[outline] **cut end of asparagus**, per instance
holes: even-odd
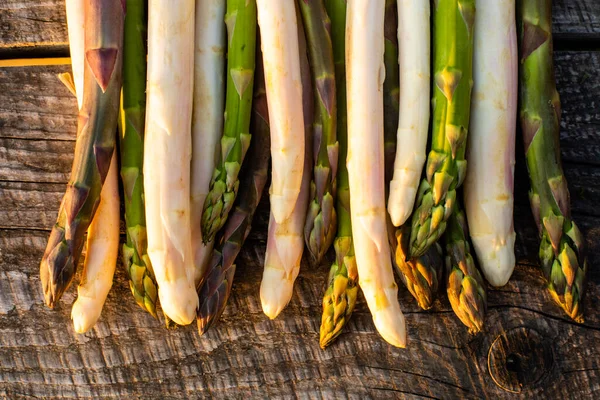
[[[260,295],[263,312],[271,319],[275,319],[287,305],[292,298],[294,282],[298,274],[297,270],[290,276],[282,269],[276,269],[265,264],[265,267],[260,289]]]
[[[179,325],[188,325],[192,323],[196,317],[196,311],[198,307],[198,294],[186,277],[173,282],[169,282],[161,283],[158,293],[162,309],[167,316]]]
[[[501,287],[507,284],[514,270],[516,261],[515,259],[514,246],[516,235],[514,232],[503,241],[498,241],[496,235],[470,236],[483,274],[488,282],[495,287]]]

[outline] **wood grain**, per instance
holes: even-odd
[[[537,234],[527,200],[528,183],[523,154],[517,153],[515,226],[517,231],[516,253],[519,263],[510,282],[501,289],[488,288],[489,309],[483,333],[472,337],[454,315],[444,295],[429,312],[423,312],[402,285],[398,293],[408,323],[409,348],[402,350],[390,347],[377,335],[363,297],[359,295],[358,306],[346,330],[332,347],[324,351],[317,346],[322,294],[328,263],[316,267],[304,263],[290,305],[275,322],[262,315],[258,294],[264,257],[268,216],[268,197],[261,203],[249,238],[240,255],[230,302],[219,324],[201,338],[193,325],[169,332],[136,305],[129,291],[123,269],[119,269],[99,324],[87,335],[74,334],[70,319],[70,308],[76,293],[72,286],[55,311],[45,308],[39,280],[39,262],[70,172],[76,127],[75,100],[55,77],[68,66],[0,68],[0,398],[151,398],[170,399],[193,398],[341,398],[366,399],[427,398],[505,399],[517,394],[523,398],[600,398],[600,269],[594,267],[600,262],[600,109],[600,51],[560,51],[555,54],[558,86],[563,104],[561,147],[575,217],[589,242],[590,268],[585,324],[574,324],[553,304],[537,266]],[[51,51],[66,52],[63,0],[1,0],[0,5],[0,58],[18,54],[44,55]],[[554,26],[558,39],[600,39],[600,2],[593,0],[558,0],[554,2]]]

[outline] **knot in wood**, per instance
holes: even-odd
[[[488,367],[491,377],[498,386],[507,391],[515,393],[519,393],[540,383],[550,372],[554,362],[552,348],[550,342],[536,331],[530,328],[518,327],[498,335],[491,345],[488,355]]]

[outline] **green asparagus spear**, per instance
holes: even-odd
[[[255,0],[227,0],[227,9],[225,17],[228,35],[228,47],[225,120],[223,136],[221,140],[221,149],[220,158],[211,181],[209,192],[205,201],[202,219],[202,228],[203,242],[207,243],[213,240],[216,234],[223,226],[234,203],[240,183],[238,177],[242,163],[251,141],[249,130],[252,102],[255,62],[257,12]]]
[[[553,49],[551,29],[551,0],[521,0],[519,4],[519,40],[520,66],[519,72],[520,112],[520,119],[531,186],[529,195],[532,209],[541,237],[539,255],[543,272],[548,284],[548,288],[553,298],[571,318],[578,322],[583,322],[583,302],[588,264],[586,256],[585,239],[571,218],[568,185],[562,169],[559,140],[561,105],[555,82],[553,63]]]
[[[250,230],[253,217],[263,192],[267,179],[267,172],[270,156],[270,136],[268,112],[264,82],[264,76],[261,67],[262,63],[259,58],[257,65],[257,81],[254,99],[251,128],[254,136],[248,157],[244,164],[244,170],[241,179],[241,188],[234,208],[226,224],[217,235],[210,263],[205,276],[198,289],[198,293],[200,305],[197,314],[198,332],[202,335],[217,321],[225,308],[231,290],[236,267],[234,263]]]
[[[83,103],[78,116],[78,131],[75,150],[75,156],[69,182],[59,210],[57,222],[53,228],[40,267],[40,275],[46,304],[53,308],[70,284],[75,273],[84,242],[84,236],[92,220],[98,205],[102,186],[108,172],[115,145],[121,83],[123,32],[125,5],[121,0],[91,0],[85,3],[85,59]]]
[[[450,303],[455,313],[472,334],[479,332],[482,328],[487,307],[487,295],[483,279],[475,264],[468,240],[468,233],[467,220],[457,201],[453,214],[449,217],[447,229],[445,233],[446,257],[445,257],[447,276],[447,292]]]
[[[305,28],[315,101],[315,120],[313,126],[314,147],[315,153],[313,158],[315,162],[313,179],[311,183],[310,203],[305,224],[305,242],[314,259],[318,264],[331,245],[335,236],[337,217],[335,208],[336,184],[336,170],[338,163],[339,144],[336,139],[337,117],[336,84],[332,44],[329,19],[322,0],[299,0],[299,6]]]
[[[456,199],[456,190],[463,182],[466,170],[465,149],[470,113],[470,104],[472,81],[473,31],[475,11],[475,0],[438,0],[434,8],[433,30],[434,34],[433,59],[434,72],[433,99],[433,124],[431,134],[431,150],[428,156],[426,170],[426,177],[421,181],[411,222],[410,251],[411,258],[417,257],[425,253],[429,247],[439,239],[446,229],[446,223],[453,210]]]
[[[123,85],[120,116],[120,145],[121,177],[123,185],[127,239],[122,248],[122,261],[130,279],[130,288],[137,304],[156,318],[157,288],[147,251],[147,239],[144,203],[143,174],[143,140],[145,120],[146,90],[146,29],[147,23],[146,4],[145,0],[127,0],[127,12],[125,18],[123,53]]]
[[[408,241],[409,237],[407,225],[396,230],[396,234],[394,239],[395,251],[393,261],[399,276],[410,292],[417,301],[420,307],[426,310],[431,308],[437,296],[443,274],[443,265],[442,248],[438,243],[434,243],[423,255],[415,258],[408,257]]]
[[[340,333],[350,317],[354,308],[358,291],[358,274],[354,252],[350,214],[350,200],[348,172],[346,167],[347,145],[346,90],[345,79],[345,36],[346,0],[326,0],[325,4],[331,20],[331,32],[335,64],[336,91],[338,104],[337,115],[337,134],[339,141],[339,156],[337,170],[337,235],[334,242],[334,246],[336,253],[336,259],[330,269],[327,289],[323,299],[323,311],[320,332],[320,346],[324,348],[333,342]]]

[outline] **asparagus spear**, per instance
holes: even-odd
[[[114,151],[108,173],[101,192],[101,199],[94,218],[88,229],[87,244],[87,251],[81,280],[77,288],[78,296],[72,307],[71,317],[73,321],[74,328],[77,333],[85,333],[94,326],[100,316],[102,309],[113,283],[113,278],[117,263],[119,242],[120,205],[119,200],[117,162],[116,152]]]
[[[263,275],[260,290],[261,305],[264,313],[271,319],[276,318],[289,302],[292,296],[294,283],[299,273],[304,247],[303,235],[310,193],[310,182],[312,174],[311,132],[314,116],[313,87],[311,83],[311,73],[308,60],[304,27],[298,13],[298,29],[299,55],[303,95],[302,94],[305,132],[305,155],[301,190],[292,213],[289,218],[280,223],[276,222],[272,210],[270,217]]]
[[[425,157],[429,111],[429,3],[400,0],[400,4],[390,0],[386,6],[386,30],[389,38],[386,42],[386,79],[384,83],[384,100],[389,97],[396,100],[386,110],[385,138],[386,142],[386,182],[390,181],[388,232],[392,254],[393,264],[402,281],[424,310],[431,308],[439,290],[439,283],[442,278],[443,264],[441,245],[435,244],[421,256],[414,259],[408,259],[408,246],[409,230],[408,226],[394,227],[394,220],[398,225],[404,222],[412,210],[416,189]],[[398,46],[398,38],[402,44],[399,57]],[[403,99],[402,110],[397,102]],[[398,68],[398,59],[401,65],[399,77]],[[392,180],[395,173],[398,177],[396,181]],[[398,16],[403,21],[398,24]],[[400,86],[399,79],[403,82]]]
[[[148,64],[146,130],[144,146],[144,174],[145,204],[148,240],[148,252],[159,289],[158,293],[162,308],[166,315],[179,325],[186,325],[194,321],[198,300],[194,282],[195,267],[193,260],[191,241],[190,202],[191,121],[193,90],[194,46],[194,22],[195,0],[179,0],[177,8],[168,0],[150,0],[148,6],[149,15],[148,28]]]
[[[448,226],[445,233],[447,282],[447,292],[450,303],[455,313],[472,334],[479,332],[482,328],[487,307],[487,295],[484,282],[481,275],[474,262],[468,240],[469,231],[464,213],[457,202],[453,213],[448,221]]]
[[[299,59],[297,24],[295,4],[292,0],[285,1],[257,0],[258,21],[261,35],[266,84],[267,97],[270,113],[272,170],[272,181],[270,191],[271,208],[276,222],[281,223],[291,216],[300,192],[302,182],[305,148],[302,103],[301,77]]]
[[[82,333],[90,329],[98,319],[107,295],[112,285],[112,279],[116,265],[119,242],[119,201],[116,157],[113,152],[108,174],[102,188],[99,204],[93,219],[88,229],[87,242],[87,250],[81,282],[78,287],[78,296],[72,308],[72,318],[76,332]],[[73,77],[67,73],[58,76],[76,96],[79,110],[83,103],[83,97],[85,38],[85,6],[83,0],[67,0],[66,7]]]
[[[338,219],[337,224],[337,235],[334,242],[336,258],[330,269],[328,279],[327,288],[323,298],[323,310],[320,331],[320,346],[324,348],[332,343],[339,335],[351,316],[355,304],[358,291],[358,274],[352,238],[352,229],[350,213],[350,196],[348,174],[346,163],[348,140],[347,135],[345,49],[346,0],[326,0],[325,4],[331,20],[331,32],[335,65],[336,95],[338,104],[337,113],[337,135],[339,142],[339,155],[337,173],[337,191],[336,206]]]
[[[223,121],[225,90],[224,74],[225,68],[225,55],[227,42],[226,27],[224,20],[226,9],[226,0],[196,0],[195,45],[194,78],[194,92],[192,126],[192,146],[191,193],[191,221],[192,249],[194,257],[195,271],[194,281],[197,286],[207,269],[213,246],[213,240],[204,245],[202,237],[202,213],[220,148],[219,140],[223,132]]]
[[[498,0],[479,3],[475,20],[474,83],[469,136],[467,150],[469,166],[465,180],[464,194],[466,214],[469,221],[472,242],[484,275],[493,286],[502,286],[506,284],[515,266],[514,242],[516,238],[513,221],[513,200],[518,84],[518,62],[514,0]]]
[[[398,46],[398,40],[397,33],[398,27],[397,0],[386,0],[385,9],[384,31],[385,41],[384,57],[385,73],[385,79],[383,84],[384,114],[384,128],[385,182],[391,182],[394,171],[394,160],[396,152],[397,140],[396,133],[398,124],[399,110],[399,102],[400,88],[399,83]],[[386,183],[386,191],[389,189]]]
[[[251,136],[249,130],[254,79],[256,34],[256,2],[252,0],[227,0],[227,11],[225,17],[228,33],[228,49],[225,117],[223,136],[221,140],[221,152],[218,165],[214,172],[210,185],[210,189],[205,201],[202,219],[202,232],[204,244],[212,241],[217,231],[223,227],[233,204],[239,187],[238,175],[245,155],[250,144]]]
[[[437,296],[443,275],[443,267],[442,248],[438,243],[434,243],[423,255],[412,259],[408,255],[408,242],[409,236],[408,227],[404,226],[397,229],[393,243],[395,247],[394,264],[400,277],[413,296],[417,301],[420,307],[426,310],[431,308]]]
[[[85,68],[85,59],[84,55],[85,49],[85,17],[84,13],[85,7],[85,0],[65,0],[67,22],[69,43],[71,59],[71,63],[74,87],[69,89],[73,91],[76,96],[78,104],[78,109],[81,109],[83,102],[84,72]]]
[[[456,197],[456,189],[462,184],[466,171],[465,146],[469,121],[472,80],[473,32],[475,12],[475,0],[439,0],[435,6],[433,29],[434,34],[433,59],[434,72],[433,119],[431,149],[427,159],[426,176],[421,182],[417,194],[417,198],[411,219],[410,257],[415,258],[425,253],[428,248],[440,238],[446,228],[446,222],[452,212]]]
[[[121,101],[120,128],[120,141],[121,177],[123,185],[127,239],[122,248],[122,261],[130,279],[130,289],[137,304],[156,318],[157,289],[154,275],[147,251],[147,237],[144,204],[143,168],[144,130],[146,103],[145,85],[146,81],[146,2],[142,0],[128,0],[125,20],[123,66],[123,88]]]
[[[376,327],[383,338],[394,346],[404,347],[406,343],[405,321],[397,299],[397,290],[391,265],[386,223],[384,172],[383,119],[382,68],[384,56],[384,20],[385,0],[349,0],[347,11],[346,42],[348,137],[348,147],[347,164],[349,177],[352,229],[360,286],[365,296]]]
[[[559,142],[560,116],[561,110],[559,94],[556,89],[553,64],[553,50],[551,28],[551,0],[522,0],[519,5],[520,20],[518,24],[521,66],[519,75],[520,111],[520,119],[531,186],[529,194],[532,210],[540,232],[541,240],[539,253],[542,268],[551,295],[570,317],[579,322],[583,322],[583,302],[588,264],[586,256],[585,240],[577,226],[571,219],[568,185],[562,169]]]
[[[124,7],[120,0],[91,0],[85,3],[85,59],[83,99],[78,119],[78,132],[73,165],[69,182],[61,204],[56,225],[53,228],[40,267],[40,273],[46,304],[53,308],[72,281],[82,249],[84,235],[90,225],[99,202],[102,186],[108,172],[116,138],[115,133],[118,115],[121,78]]]
[[[305,28],[314,92],[316,112],[313,128],[313,137],[315,149],[314,160],[314,175],[310,184],[310,196],[311,200],[306,218],[305,239],[308,249],[318,264],[331,245],[335,236],[336,224],[337,217],[335,208],[336,186],[336,172],[338,157],[339,145],[336,139],[337,111],[335,72],[330,27],[330,21],[322,0],[299,0],[299,6]]]
[[[397,121],[397,144],[393,178],[390,184],[390,190],[388,208],[392,222],[396,226],[402,226],[412,212],[416,194],[425,159],[429,121],[430,67],[430,1],[399,0],[397,10],[399,20],[397,34],[400,45],[399,57],[400,71],[400,113]]]
[[[243,166],[239,193],[235,205],[227,222],[223,228],[217,235],[211,261],[204,280],[198,290],[200,305],[197,312],[197,322],[200,335],[204,334],[221,315],[225,307],[230,294],[236,267],[234,263],[250,231],[253,217],[263,192],[267,179],[267,171],[270,157],[269,148],[269,120],[263,72],[260,59],[256,67],[256,81],[252,112],[251,130],[253,135],[252,144]]]

